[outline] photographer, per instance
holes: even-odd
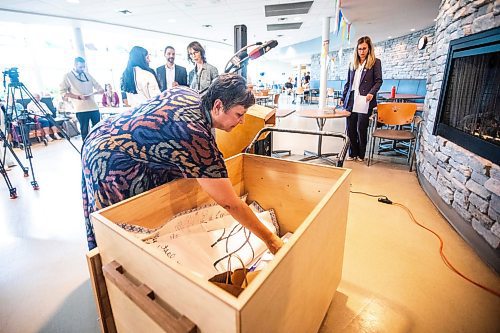
[[[34,119],[39,122],[44,134],[44,135],[48,142],[54,141],[50,135],[50,130],[52,130],[55,139],[57,140],[61,139],[57,132],[57,127],[53,125],[50,127],[50,122],[46,115],[51,113],[51,111],[45,103],[41,101],[41,96],[38,94],[33,94],[34,98],[38,102],[30,101],[27,106],[27,110]],[[39,106],[41,106],[43,110],[40,110]]]

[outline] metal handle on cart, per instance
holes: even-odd
[[[194,333],[197,331],[196,325],[186,317],[184,316],[177,318],[156,302],[154,301],[155,297],[154,293],[150,288],[143,284],[138,286],[123,274],[124,271],[122,266],[117,261],[113,261],[103,266],[103,272],[105,277],[110,281],[145,313],[162,328],[165,332]]]
[[[336,164],[337,167],[342,167],[344,160],[346,156],[349,145],[349,139],[346,134],[338,132],[320,131],[315,131],[292,129],[287,129],[272,127],[265,127],[258,132],[252,141],[249,145],[245,150],[245,153],[251,153],[251,151],[254,146],[263,133],[269,132],[273,132],[288,133],[309,135],[330,137],[334,137],[342,139],[344,143],[341,149],[338,154],[338,160]]]

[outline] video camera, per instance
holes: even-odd
[[[4,77],[4,81],[5,81],[5,77],[8,76],[10,80],[11,83],[19,83],[19,74],[18,69],[17,67],[13,67],[8,69],[7,69],[4,71],[2,73]]]

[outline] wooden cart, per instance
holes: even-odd
[[[231,181],[236,192],[240,195],[248,192],[249,200],[257,200],[265,209],[274,208],[283,233],[294,232],[289,242],[285,244],[272,261],[239,296],[235,297],[172,261],[151,251],[138,239],[121,228],[115,223],[131,223],[151,228],[159,226],[169,217],[179,212],[208,203],[211,199],[201,189],[195,179],[180,179],[91,214],[99,249],[89,253],[88,261],[103,331],[108,332],[269,332],[317,332],[326,313],[341,278],[349,195],[350,170],[340,168],[283,160],[262,156],[239,154],[226,161]]]

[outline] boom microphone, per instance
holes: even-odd
[[[231,68],[236,67],[234,68],[239,68],[242,62],[242,60],[248,60],[248,55],[246,52],[247,48],[253,46],[260,46],[264,43],[260,42],[256,42],[255,44],[249,45],[244,47],[237,52],[233,55],[228,63],[228,66],[230,62],[232,64]]]
[[[278,42],[275,40],[271,40],[258,47],[250,52],[249,53],[249,58],[253,60],[254,60],[258,58],[268,52],[273,48],[277,46]]]

